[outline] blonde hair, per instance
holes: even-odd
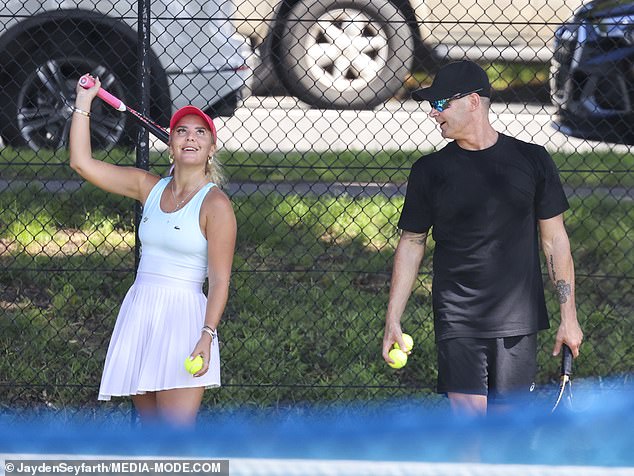
[[[205,165],[205,175],[214,183],[219,186],[226,184],[226,179],[222,165],[218,160],[215,154],[211,157],[211,160],[208,160]]]

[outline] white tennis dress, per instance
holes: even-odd
[[[136,279],[126,295],[119,312],[108,349],[99,392],[98,400],[109,400],[113,396],[127,396],[168,389],[205,386],[212,387],[220,385],[220,364],[217,338],[212,344],[209,370],[203,377],[193,377],[184,367],[185,359],[190,355],[199,339],[204,322],[207,300],[201,289],[208,271],[207,242],[200,229],[199,216],[202,203],[207,193],[216,184],[210,183],[202,187],[184,207],[173,213],[166,213],[160,209],[160,199],[171,177],[160,180],[152,189],[145,204],[139,231],[141,246],[141,257]]]

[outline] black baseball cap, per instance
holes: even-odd
[[[411,94],[412,99],[419,101],[427,100],[432,101],[450,98],[456,95],[477,91],[480,96],[490,97],[491,93],[491,86],[486,72],[478,65],[471,61],[463,60],[450,63],[442,67],[436,75],[430,87],[415,90]]]

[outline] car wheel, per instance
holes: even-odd
[[[73,57],[57,59],[50,59],[41,64],[32,64],[25,68],[28,72],[15,98],[15,112],[11,116],[15,118],[14,130],[10,141],[13,145],[26,146],[34,150],[45,149],[58,149],[67,147],[76,93],[75,88],[79,77],[87,72],[100,78],[105,89],[118,97],[126,97],[126,92],[114,74],[107,66],[94,61]],[[118,144],[130,144],[130,138],[126,136],[126,117],[99,101],[94,101],[91,112],[91,136],[92,146],[97,149],[109,149]]]
[[[63,148],[67,146],[77,81],[80,76],[88,72],[100,78],[103,87],[132,107],[138,108],[135,93],[137,82],[135,69],[129,66],[138,63],[136,50],[118,26],[87,23],[84,18],[70,18],[25,30],[1,51],[6,75],[0,75],[0,96],[5,107],[0,113],[3,119],[0,123],[1,132],[6,144],[16,147],[28,147],[34,150]],[[136,135],[136,129],[126,115],[116,111],[98,99],[92,103],[91,129],[92,145],[94,149],[109,149],[115,146],[133,146]],[[170,120],[171,106],[166,75],[157,58],[152,54],[150,60],[152,80],[150,114],[153,119],[162,125]],[[110,38],[110,42],[119,46],[108,48],[88,35],[85,31],[93,31],[96,38]]]
[[[276,72],[289,91],[302,100],[316,107],[343,109],[357,109],[372,108],[390,98],[401,88],[406,75],[411,71],[414,43],[413,35],[405,19],[394,5],[380,2],[380,6],[371,0],[346,0],[327,2],[323,0],[301,0],[277,22],[274,33],[274,53]]]

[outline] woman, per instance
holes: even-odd
[[[86,180],[104,190],[138,200],[145,206],[139,230],[142,252],[136,279],[123,301],[108,350],[98,400],[110,400],[111,396],[131,396],[142,422],[156,420],[184,426],[194,425],[205,387],[220,386],[219,351],[216,331],[226,304],[236,236],[236,220],[230,201],[217,185],[222,175],[213,155],[216,151],[216,132],[212,119],[199,109],[189,105],[175,112],[170,122],[169,152],[174,167],[172,176],[162,178],[142,169],[112,165],[92,158],[90,139],[90,109],[101,82],[95,78],[95,85],[90,90],[77,85],[77,93],[70,134],[70,166]],[[183,365],[188,357],[202,356],[204,366],[192,376]],[[209,276],[208,298],[202,292],[202,283]]]

